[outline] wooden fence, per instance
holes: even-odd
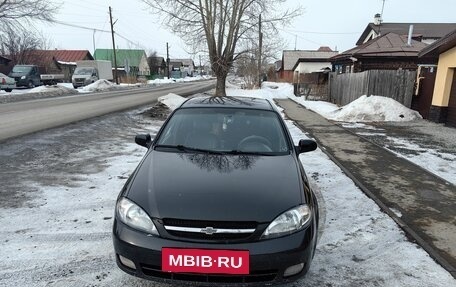
[[[376,95],[391,98],[410,108],[413,94],[416,77],[416,71],[400,70],[371,70],[366,72],[341,74],[331,73],[330,78],[330,101],[339,105],[345,105],[357,99],[363,95]]]

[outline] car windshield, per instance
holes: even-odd
[[[74,72],[75,75],[91,75],[93,71],[93,68],[76,68]]]
[[[175,112],[167,123],[158,139],[156,143],[156,148],[174,148],[177,150],[188,152],[210,152],[240,154],[281,155],[290,153],[290,146],[285,135],[279,116],[275,113],[271,111],[248,109],[218,108],[185,108]]]
[[[27,66],[15,66],[12,71],[14,73],[28,73],[32,68],[33,67]]]

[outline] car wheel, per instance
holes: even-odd
[[[27,87],[29,88],[33,88],[36,86],[32,83],[34,82],[30,80],[28,83]]]
[[[11,89],[5,89],[6,92],[11,92],[13,90]]]

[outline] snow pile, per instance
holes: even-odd
[[[59,96],[71,94],[76,94],[78,93],[74,89],[63,86],[55,85],[51,86],[41,86],[28,90],[27,89],[27,93],[32,94],[48,94],[54,96]]]
[[[293,87],[291,84],[287,83],[263,82],[261,89],[253,90],[246,90],[230,88],[226,90],[227,96],[236,96],[251,97],[262,98],[266,99],[271,100],[275,98],[283,98],[294,97],[293,92]]]
[[[212,79],[212,77],[210,76],[205,75],[203,76],[199,76],[180,78],[170,78],[170,79],[166,77],[162,79],[158,79],[152,80],[147,81],[147,84],[150,85],[154,85],[169,84],[179,82],[188,82],[204,80]]]
[[[194,81],[207,80],[213,78],[210,76],[206,76],[207,75],[203,76],[200,76],[188,77],[177,79],[174,80],[177,82],[190,82]]]
[[[175,79],[169,79],[165,77],[164,79],[159,79],[151,80],[147,81],[147,84],[150,85],[155,85],[166,84],[175,83]]]
[[[186,102],[186,98],[180,96],[176,94],[171,93],[169,94],[158,98],[158,102],[169,107],[169,109],[173,110],[180,106],[185,100]]]
[[[97,92],[102,91],[111,90],[116,88],[116,85],[107,80],[103,79],[101,79],[97,81],[80,89],[81,92]]]
[[[393,121],[411,121],[419,119],[422,119],[421,115],[416,111],[409,109],[393,99],[380,96],[369,96],[364,95],[347,105],[338,110],[337,110],[330,114],[329,119],[347,122],[370,122]]]

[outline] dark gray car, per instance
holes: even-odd
[[[148,148],[147,154],[126,183],[118,198],[113,232],[114,246],[118,266],[127,273],[148,279],[168,282],[183,281],[193,282],[199,285],[260,285],[289,282],[300,278],[307,272],[315,251],[318,223],[318,204],[298,157],[300,153],[315,150],[316,142],[309,140],[301,140],[298,146],[294,146],[292,139],[280,115],[267,100],[247,98],[224,98],[198,97],[190,99],[180,106],[168,119],[152,142],[150,135],[141,135],[136,138],[137,143]]]

